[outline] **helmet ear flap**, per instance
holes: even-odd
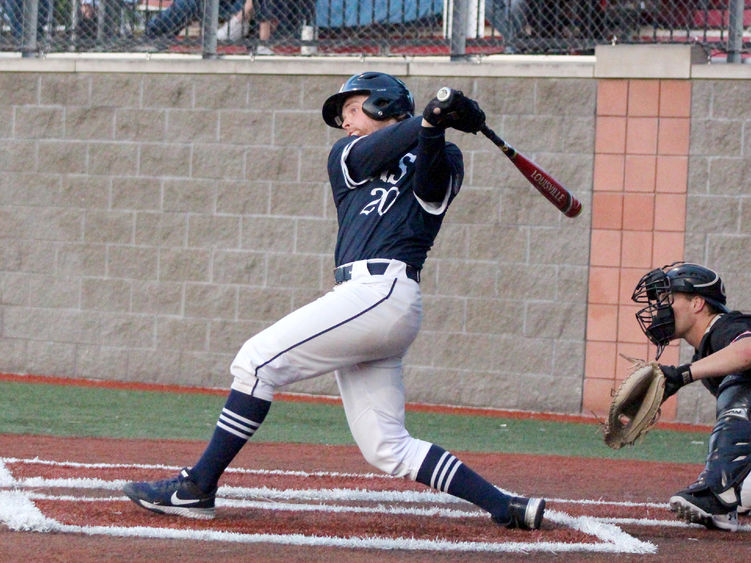
[[[381,96],[374,92],[362,105],[364,113],[373,119],[379,121],[394,117],[399,117],[405,113],[395,114],[394,100]]]
[[[389,103],[387,99],[377,96],[377,94],[372,94],[363,104],[362,108],[364,113],[373,119],[380,120],[384,119],[384,112]]]

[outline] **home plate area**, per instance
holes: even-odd
[[[549,498],[542,530],[535,531],[509,530],[492,524],[488,516],[471,505],[408,481],[371,473],[251,469],[230,467],[224,475],[217,497],[217,517],[212,520],[195,520],[154,514],[137,507],[120,492],[127,481],[164,479],[174,476],[181,467],[150,464],[85,463],[48,459],[0,457],[0,524],[11,530],[65,533],[104,536],[175,539],[211,542],[256,543],[317,547],[424,552],[549,553],[578,553],[649,554],[658,552],[655,544],[635,537],[646,527],[687,528],[691,526],[675,520],[665,503]],[[745,522],[741,530],[751,529]]]

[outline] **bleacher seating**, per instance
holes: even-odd
[[[705,25],[710,28],[716,28],[727,27],[729,23],[729,13],[726,6],[724,9],[695,10],[693,16],[693,23],[694,27],[702,27]],[[743,27],[751,26],[751,2],[745,4],[743,19]]]

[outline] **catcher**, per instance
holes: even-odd
[[[698,264],[678,262],[650,271],[640,279],[632,295],[633,301],[646,305],[635,316],[648,339],[657,346],[657,360],[670,340],[683,339],[695,349],[691,363],[675,366],[653,364],[664,376],[664,389],[660,404],[685,385],[698,379],[716,398],[716,421],[709,442],[709,451],[705,467],[695,482],[672,496],[668,503],[679,519],[704,525],[708,528],[734,531],[738,530],[738,513],[751,509],[751,419],[751,315],[727,309],[724,285],[717,272]]]

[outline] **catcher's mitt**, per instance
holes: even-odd
[[[612,400],[608,418],[604,425],[604,441],[611,448],[618,449],[626,445],[632,445],[638,439],[647,433],[658,421],[660,414],[660,406],[663,401],[666,379],[657,363],[630,358],[625,358],[633,362],[628,375],[614,394]]]

